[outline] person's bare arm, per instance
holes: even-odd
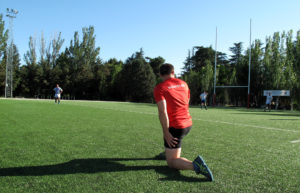
[[[162,100],[157,103],[158,108],[159,118],[163,131],[163,134],[166,141],[170,147],[173,147],[177,144],[177,140],[179,139],[173,137],[169,132],[168,130],[169,128],[169,121],[167,111],[166,105],[166,101],[164,100]]]

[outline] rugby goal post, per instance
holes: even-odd
[[[247,100],[247,108],[251,107],[250,106],[250,86],[251,64],[251,45],[252,27],[252,21],[250,18],[250,31],[249,48],[249,61],[248,78],[248,85],[246,86],[230,86],[232,85],[226,86],[217,86],[216,83],[216,75],[217,57],[217,27],[216,30],[215,49],[215,57],[214,74],[214,88],[213,101],[213,105],[216,106],[216,88],[246,88],[248,89],[247,94],[248,95]]]

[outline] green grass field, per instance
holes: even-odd
[[[190,133],[183,141],[183,156],[192,160],[199,154],[203,156],[213,172],[215,179],[214,183],[205,180],[204,176],[198,175],[191,171],[178,171],[167,168],[165,161],[153,158],[163,150],[162,133],[157,114],[156,106],[151,104],[122,103],[114,102],[95,102],[63,101],[59,106],[52,101],[36,100],[9,100],[1,99],[0,107],[0,192],[44,192],[182,192],[300,192],[300,143],[290,141],[300,140],[300,112],[263,112],[259,110],[212,108],[207,111],[194,107],[190,109],[193,120],[193,127]]]

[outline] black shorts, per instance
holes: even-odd
[[[178,139],[177,141],[178,143],[174,146],[176,147],[169,147],[169,146],[164,138],[164,146],[167,148],[173,149],[178,148],[182,147],[181,146],[182,139],[183,139],[185,135],[187,135],[192,127],[192,126],[189,127],[181,129],[177,129],[172,127],[169,128],[169,131],[170,133],[173,137]]]

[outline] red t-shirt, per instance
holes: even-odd
[[[189,107],[190,91],[186,82],[182,80],[175,78],[170,78],[159,84],[154,88],[154,97],[156,102],[158,102],[162,100],[166,100],[167,105],[167,110],[169,121],[169,126],[178,129],[182,129],[187,127],[192,126],[192,120],[191,116],[189,112]]]

